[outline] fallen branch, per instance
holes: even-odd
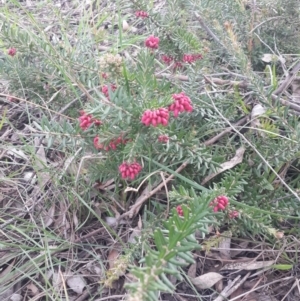
[[[248,88],[249,85],[250,84],[245,81],[237,81],[225,80],[218,78],[210,78],[207,76],[203,75],[204,78],[206,82],[210,83],[212,85],[216,84],[217,85],[229,85],[230,87],[234,86],[245,89]]]

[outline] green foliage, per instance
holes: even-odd
[[[125,209],[129,208],[132,194],[126,192],[128,186],[139,189],[148,183],[158,183],[172,175],[173,190],[169,192],[171,212],[166,218],[148,226],[142,242],[143,250],[139,255],[139,267],[133,265],[131,271],[139,280],[129,285],[129,300],[157,300],[159,292],[173,292],[175,288],[168,278],[171,274],[181,281],[183,276],[178,268],[193,263],[193,251],[202,248],[195,236],[196,229],[202,232],[204,240],[209,225],[217,225],[221,231],[225,226],[237,235],[257,235],[276,236],[276,229],[286,219],[300,219],[299,180],[300,129],[298,115],[271,96],[280,84],[281,67],[273,62],[267,69],[261,59],[262,53],[296,53],[299,46],[298,31],[295,21],[299,19],[298,1],[293,0],[287,5],[283,0],[261,1],[256,8],[241,1],[167,1],[160,14],[152,1],[118,1],[113,16],[105,14],[97,22],[84,15],[72,36],[68,35],[69,21],[62,22],[55,33],[56,40],[47,35],[46,25],[37,24],[32,15],[26,12],[30,24],[24,24],[12,13],[1,16],[0,46],[3,51],[0,60],[0,75],[8,84],[8,94],[20,98],[28,106],[38,108],[40,114],[31,121],[45,139],[46,150],[53,148],[84,155],[77,165],[82,166],[85,158],[93,158],[76,175],[75,185],[88,194],[95,182],[115,181],[113,194],[122,200]],[[141,120],[146,110],[167,109],[174,101],[173,95],[183,92],[190,98],[193,110],[183,112],[176,118],[172,111],[167,125],[145,125]],[[124,162],[138,162],[143,169],[131,180],[120,175],[119,166]],[[221,212],[213,212],[211,202],[220,195],[229,197],[229,205]],[[133,29],[123,29],[122,20],[129,16],[133,19],[132,23],[142,28],[143,36],[138,36]],[[128,254],[120,260],[120,270],[111,271],[114,280],[124,273],[131,258]],[[160,38],[158,49],[146,49],[144,41],[150,34]],[[78,125],[79,110],[83,110],[94,121],[86,128]],[[166,206],[152,199],[149,205],[154,214],[163,215]],[[259,103],[265,108],[265,113],[250,121],[252,108]],[[190,63],[181,61],[184,54],[203,54],[203,59]],[[149,18],[135,20],[134,11],[147,10]],[[240,162],[236,163],[235,153],[242,145],[246,150]],[[108,18],[113,26],[107,32],[101,27]],[[8,47],[16,47],[17,53],[14,57],[7,54]],[[161,60],[164,54],[175,59],[169,64]],[[174,208],[178,205],[182,206],[183,216],[179,215]],[[6,115],[0,120],[0,131],[6,121]],[[69,111],[62,106],[75,102]],[[287,58],[285,69],[291,68],[292,64]],[[162,143],[158,138],[163,135],[168,139]],[[233,211],[238,211],[238,217],[230,216]],[[271,13],[266,6],[270,4],[274,8]],[[100,120],[102,125],[95,125],[95,119]],[[289,96],[279,95],[285,102]],[[246,123],[234,125],[244,118]],[[137,254],[140,245],[131,252]],[[109,43],[108,49],[99,44]],[[52,114],[63,109],[63,114]],[[121,138],[122,143],[114,143]],[[164,182],[166,190],[169,184]],[[287,40],[292,35],[292,42]]]
[[[198,197],[193,190],[188,191],[182,187],[177,191],[171,192],[171,198],[181,202],[183,200],[188,201],[183,208],[183,217],[179,216],[174,208],[170,217],[158,228],[154,230],[153,236],[155,248],[147,246],[146,256],[139,262],[144,264],[142,268],[133,267],[132,272],[140,281],[127,286],[132,290],[128,300],[147,300],[151,301],[157,300],[157,292],[162,291],[172,293],[175,288],[168,278],[168,274],[174,276],[181,282],[183,278],[178,269],[179,268],[195,262],[191,251],[203,248],[198,243],[194,234],[196,230],[201,231],[204,235],[207,231],[207,227],[211,222],[212,211],[208,206],[211,200],[211,193],[205,193]]]

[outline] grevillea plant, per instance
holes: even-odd
[[[173,190],[170,194],[172,200],[182,201],[186,204],[173,209],[171,215],[167,220],[163,222],[161,227],[155,229],[153,236],[155,248],[147,247],[145,257],[141,260],[142,268],[132,267],[131,273],[137,277],[138,281],[128,285],[130,292],[127,299],[129,301],[154,301],[158,300],[158,292],[167,292],[172,293],[175,288],[168,278],[170,274],[182,282],[183,278],[178,267],[184,267],[195,262],[191,251],[196,250],[201,250],[202,248],[195,237],[195,230],[201,231],[204,237],[209,225],[216,224],[216,219],[212,218],[215,214],[209,205],[211,200],[211,191],[204,192],[201,197],[197,196],[192,188],[189,192],[182,187],[177,190]]]
[[[154,231],[150,230],[151,248],[148,241],[143,242],[140,267],[133,266],[131,271],[137,277],[137,281],[129,285],[129,301],[158,300],[158,291],[172,292],[174,288],[167,277],[172,274],[181,280],[181,275],[178,267],[193,262],[192,250],[202,248],[194,234],[196,229],[204,234],[208,225],[222,221],[234,226],[235,233],[265,233],[272,224],[272,213],[277,219],[299,212],[299,200],[295,201],[292,189],[282,189],[281,172],[298,161],[300,132],[298,119],[280,101],[282,95],[272,93],[277,90],[276,65],[272,66],[270,75],[257,73],[252,67],[253,57],[258,60],[258,50],[253,38],[257,31],[270,24],[256,12],[268,10],[255,8],[256,17],[262,18],[257,24],[253,24],[253,17],[240,1],[165,1],[167,13],[160,13],[146,1],[131,1],[129,11],[126,0],[126,13],[131,14],[129,23],[141,25],[143,36],[132,34],[133,26],[126,30],[120,25],[118,38],[112,37],[109,50],[95,41],[98,30],[88,31],[82,42],[78,39],[67,42],[67,35],[63,34],[65,44],[56,46],[42,40],[45,27],[38,35],[36,30],[16,30],[15,23],[9,20],[2,25],[0,32],[4,56],[0,61],[1,76],[9,81],[12,94],[7,96],[8,101],[17,101],[14,96],[43,106],[47,104],[46,114],[60,110],[62,104],[80,103],[80,108],[76,108],[75,119],[55,120],[46,116],[31,135],[41,136],[40,129],[47,138],[48,147],[57,146],[53,141],[61,139],[60,149],[68,148],[74,151],[81,142],[83,158],[92,157],[94,165],[88,165],[88,185],[83,181],[83,186],[88,190],[97,181],[114,180],[115,195],[123,197],[126,209],[131,205],[126,197],[126,187],[134,187],[140,193],[144,186],[156,183],[170,175],[174,177],[164,186],[168,190],[171,182],[174,188],[169,194],[171,210],[155,223]],[[258,135],[253,135],[250,121],[251,103],[260,103],[266,106],[266,115],[273,127],[285,133],[271,137],[269,128],[254,128]],[[299,188],[298,162],[294,164],[294,170],[285,179],[294,190]],[[178,187],[182,185],[189,186],[204,182],[200,194]],[[126,265],[122,261],[120,271],[116,271],[114,280],[125,272],[130,256],[126,257]],[[242,158],[234,159],[236,151],[242,145],[247,148]],[[162,204],[152,199],[149,203],[154,212]],[[224,168],[230,160],[240,164],[228,169]],[[74,110],[71,114],[64,109],[63,114],[74,117]],[[291,70],[281,61],[283,70]],[[174,173],[182,164],[185,168]],[[267,83],[271,75],[272,86]],[[79,184],[82,172],[78,171]],[[124,16],[120,14],[119,26]],[[275,41],[273,33],[269,38]]]
[[[192,132],[193,120],[199,117],[198,105],[191,95],[180,86],[171,86],[170,82],[157,79],[155,73],[157,55],[155,51],[159,46],[159,39],[151,36],[145,40],[144,46],[140,51],[135,65],[123,64],[122,72],[117,78],[117,82],[111,82],[115,77],[105,76],[104,83],[98,92],[98,98],[86,106],[80,113],[78,121],[82,136],[88,144],[92,146],[94,152],[105,154],[106,159],[101,162],[102,168],[97,169],[96,177],[101,180],[113,176],[125,180],[142,180],[143,175],[155,168],[150,166],[147,162],[143,160],[143,155],[160,161],[171,162],[174,158],[174,150],[180,158],[199,163],[206,159],[201,146],[193,141],[195,137]],[[181,133],[183,129],[183,123],[186,123],[185,129],[188,133],[183,137]],[[104,60],[101,65],[105,65]],[[110,65],[112,61],[110,57]]]

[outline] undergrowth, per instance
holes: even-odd
[[[284,20],[291,18],[298,20],[297,1],[291,2],[292,11],[279,0],[273,3],[274,9],[270,14],[267,1],[251,5],[245,1],[167,1],[162,5],[153,2],[122,0],[113,2],[95,1],[89,5],[73,1],[61,9],[52,2],[34,3],[34,7],[27,7],[16,1],[9,1],[0,8],[0,75],[2,87],[0,132],[2,136],[0,182],[2,189],[0,219],[1,238],[0,249],[3,280],[0,287],[3,293],[17,286],[18,295],[25,291],[34,296],[33,285],[41,295],[41,300],[64,300],[88,287],[90,296],[108,296],[123,276],[128,300],[157,300],[162,293],[173,293],[179,283],[186,282],[187,267],[195,262],[195,254],[204,250],[206,238],[229,230],[236,237],[250,237],[275,243],[285,234],[295,233],[300,210],[299,185],[299,105],[291,100],[297,98],[297,88],[289,88],[300,68],[298,58],[299,39],[288,40],[289,34],[298,35],[293,22],[288,27]],[[76,279],[82,289],[75,290],[70,281]],[[90,276],[82,280],[87,272]]]

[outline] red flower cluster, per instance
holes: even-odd
[[[15,56],[16,52],[16,49],[14,48],[9,48],[8,51],[8,55],[13,56],[11,57]]]
[[[81,115],[79,118],[79,125],[82,130],[85,130],[93,124],[97,125],[95,126],[99,126],[103,123],[101,121],[96,119],[91,116],[93,115],[88,114],[83,111],[80,111],[80,115]]]
[[[214,212],[218,212],[219,210],[224,211],[227,206],[228,206],[229,202],[228,198],[225,196],[219,196],[213,200],[210,204],[210,206],[211,206],[215,207],[213,209]]]
[[[159,41],[160,41],[158,37],[152,36],[148,37],[145,41],[145,46],[151,49],[157,49],[159,46]]]
[[[158,141],[162,143],[167,143],[169,141],[169,137],[166,135],[161,135],[158,137]]]
[[[164,63],[168,65],[172,63],[171,62],[173,61],[173,58],[169,56],[165,55],[162,55],[161,58]]]
[[[109,87],[106,85],[104,85],[101,89],[102,93],[109,99]],[[110,85],[110,90],[113,91],[115,91],[117,88],[117,86],[113,84]]]
[[[184,54],[182,58],[182,62],[185,63],[192,63],[203,58],[201,54]],[[168,65],[172,63],[174,60],[174,58],[163,54],[161,58],[164,63]],[[176,61],[174,65],[174,68],[178,68],[182,67],[182,63],[180,61]]]
[[[173,104],[170,105],[168,109],[170,110],[168,111],[173,111],[174,117],[178,117],[179,113],[184,111],[191,112],[193,109],[190,98],[187,96],[186,96],[184,92],[182,92],[178,94],[173,94],[172,96],[174,100]]]
[[[239,216],[239,212],[235,210],[231,211],[229,213],[229,218],[233,219]]]
[[[175,61],[173,68],[176,69],[182,68],[183,66],[181,62],[177,61],[176,63]]]
[[[160,108],[156,110],[146,110],[143,114],[141,120],[141,122],[147,126],[149,126],[151,125],[155,127],[162,123],[163,126],[167,126],[168,125],[169,113],[167,109],[163,108]]]
[[[102,73],[101,76],[103,79],[107,79],[108,77],[109,76],[105,73]]]
[[[144,11],[138,11],[135,13],[136,17],[146,18],[149,17],[148,13]]]
[[[192,63],[203,58],[201,54],[184,54],[183,57],[182,61],[185,63]]]
[[[162,58],[162,61],[167,65],[169,65],[175,60],[171,57],[166,55],[162,55],[161,60]],[[175,61],[173,66],[172,66],[175,70],[180,68],[183,67],[182,63],[179,61]]]
[[[94,145],[96,149],[104,149],[106,151],[112,150],[116,150],[117,146],[120,144],[125,144],[129,141],[127,140],[122,138],[121,136],[116,139],[114,139],[109,142],[108,146],[104,146],[101,142],[100,144],[99,138],[97,135],[94,139]]]
[[[141,165],[138,163],[137,162],[133,163],[130,164],[130,163],[123,162],[119,167],[119,172],[120,172],[123,179],[130,178],[128,179],[134,180],[134,179],[139,173],[142,169]]]
[[[183,216],[184,215],[183,210],[181,206],[182,205],[178,205],[176,208],[176,210],[179,216]]]

